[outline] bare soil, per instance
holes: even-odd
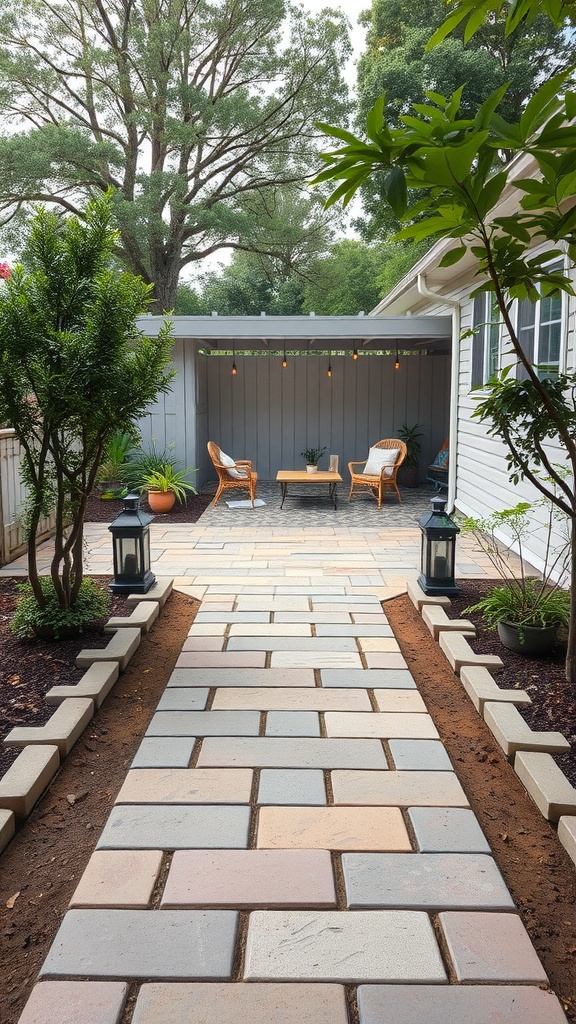
[[[61,768],[52,785],[0,859],[0,952],[4,985],[0,993],[1,1024],[16,1024],[25,1002],[135,752],[174,665],[198,605],[175,593],[91,724]],[[474,809],[491,844],[498,863],[555,990],[563,1002],[570,1021],[576,1023],[576,870],[557,838],[555,829],[542,818],[479,716],[407,596],[384,603],[384,609]],[[8,673],[36,682],[48,674],[50,686],[65,673],[63,650],[38,659],[36,673],[31,650],[18,665],[8,665]],[[4,665],[0,696],[17,693],[17,703],[26,705],[27,689],[6,682]],[[515,685],[506,668],[497,680],[501,686]],[[0,590],[8,589],[9,581],[1,581]],[[531,673],[542,679],[540,667]],[[463,596],[466,605],[475,597]]]

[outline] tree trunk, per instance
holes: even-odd
[[[571,551],[570,598],[570,617],[568,641],[566,660],[566,678],[568,682],[572,684],[576,683],[576,518],[572,517],[570,531]]]
[[[161,315],[172,312],[176,303],[176,295],[179,277],[179,259],[167,260],[161,252],[157,259],[153,260],[152,276],[153,280],[153,301],[149,310],[155,315]]]

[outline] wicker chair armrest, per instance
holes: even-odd
[[[353,472],[352,467],[357,466],[366,465],[366,464],[368,460],[362,460],[364,461],[354,462],[349,462],[348,465],[349,470],[351,473]]]
[[[244,460],[238,459],[235,463],[235,467],[243,467],[241,468],[247,467],[251,473],[252,471],[252,464],[251,460]],[[234,467],[229,467],[232,468]]]

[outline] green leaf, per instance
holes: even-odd
[[[448,267],[453,265],[460,261],[466,254],[468,250],[464,244],[463,246],[452,249],[443,256],[439,264],[439,267]]]
[[[435,47],[445,39],[461,22],[466,16],[467,12],[466,8],[463,9],[459,8],[447,17],[444,23],[440,26],[432,36],[426,45],[425,50],[429,51]]]
[[[549,109],[551,104],[558,105],[558,95],[564,82],[571,72],[565,71],[553,77],[544,83],[531,98],[520,118],[519,126],[522,137],[527,140],[533,133],[549,116]]]
[[[402,167],[394,167],[385,178],[384,186],[386,196],[391,207],[396,216],[400,217],[405,213],[407,205],[407,195],[406,178]]]

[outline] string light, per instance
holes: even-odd
[[[396,347],[395,363],[394,366],[395,370],[397,370],[400,368],[400,364],[398,352],[398,347]]]
[[[327,375],[330,379],[332,375],[331,358],[331,354],[330,352],[327,374]]]
[[[287,367],[287,363],[286,352],[284,348],[283,356],[282,367],[285,368]]]
[[[358,353],[356,345],[355,345],[352,356],[353,360],[358,360]]]
[[[233,341],[233,361],[231,373],[234,377],[237,373],[237,369],[235,361],[235,344]]]

